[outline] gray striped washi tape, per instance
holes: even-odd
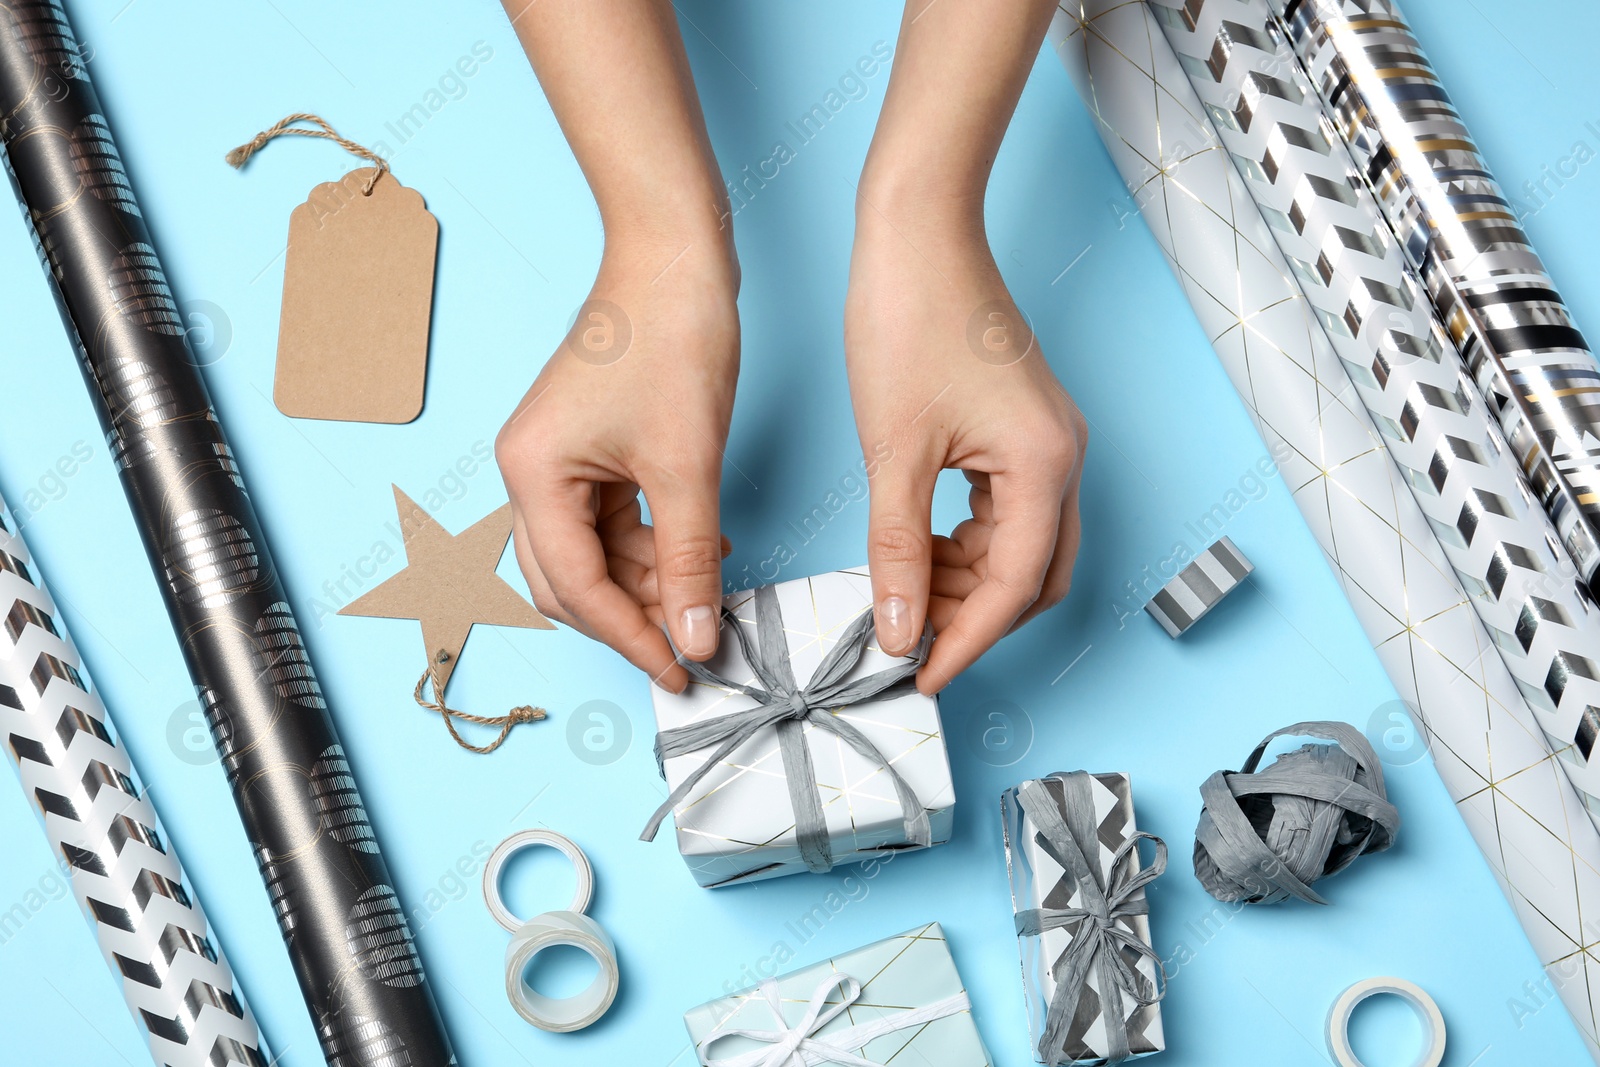
[[[1253,571],[1253,567],[1228,537],[1224,536],[1203,551],[1145,605],[1145,611],[1157,620],[1170,637],[1177,638],[1208,612]]]

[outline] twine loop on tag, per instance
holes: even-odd
[[[347,151],[373,163],[376,169],[365,184],[363,195],[370,196],[379,177],[390,170],[383,158],[364,146],[340,136],[331,125],[319,116],[309,113],[295,113],[289,115],[246,142],[229,151],[225,156],[226,163],[241,170],[246,162],[269,141],[279,136],[296,135],[331,140]],[[294,127],[297,122],[311,122],[321,129],[307,129]]]
[[[441,648],[423,673],[414,690],[414,698],[418,705],[441,715],[451,736],[461,748],[482,754],[491,753],[503,744],[514,727],[523,723],[547,719],[547,713],[544,709],[527,705],[515,707],[504,715],[491,717],[481,716],[449,707],[445,701],[443,688],[439,683],[437,668],[450,660],[449,654]],[[498,736],[484,746],[472,745],[459,734],[453,720],[458,719],[475,724],[501,728]],[[424,690],[431,683],[433,690],[433,699],[424,698]]]

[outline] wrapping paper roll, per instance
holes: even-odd
[[[221,757],[327,1060],[334,1067],[436,1065],[455,1062],[403,914],[249,497],[192,357],[179,314],[59,0],[30,0],[0,7],[0,132],[10,173],[44,261]]]
[[[1051,35],[1140,211],[1167,256],[1214,348],[1275,455],[1288,455],[1279,467],[1397,691],[1420,715],[1436,768],[1595,1057],[1600,961],[1590,954],[1581,916],[1600,906],[1600,836],[1545,744],[1543,733],[1456,579],[1437,539],[1385,447],[1214,129],[1155,17],[1145,4],[1111,0],[1077,0],[1058,11]]]
[[[1473,605],[1593,819],[1600,818],[1600,758],[1592,762],[1600,717],[1600,610],[1576,582],[1553,525],[1523,483],[1517,461],[1472,382],[1347,149],[1327,122],[1308,77],[1276,25],[1267,0],[1150,0],[1154,11],[1304,294],[1428,521]]]
[[[1398,8],[1388,0],[1269,0],[1335,125],[1353,152],[1411,262],[1421,271],[1434,305],[1467,362],[1485,399],[1492,405],[1532,487],[1551,516],[1590,590],[1600,589],[1600,364],[1575,325],[1527,236]]]
[[[127,752],[110,729],[105,708],[86,681],[79,653],[39,575],[4,500],[0,500],[0,643],[0,731],[27,798],[36,809],[51,846],[67,866],[72,887],[138,1028],[146,1037],[154,1064],[175,1067],[266,1067],[270,1058],[248,1006],[236,991],[230,966],[211,936],[205,916],[164,833]]]

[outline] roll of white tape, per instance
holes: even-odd
[[[484,869],[483,892],[490,913],[497,923],[510,932],[517,934],[525,922],[512,914],[502,899],[499,883],[504,866],[513,855],[527,848],[541,846],[554,848],[566,855],[573,863],[576,875],[576,890],[567,911],[582,914],[589,906],[593,889],[593,872],[587,857],[575,843],[561,834],[546,829],[529,829],[512,834],[494,849]]]
[[[484,869],[483,894],[494,920],[514,935],[507,951],[505,980],[508,998],[519,1015],[534,1026],[550,1032],[569,1032],[587,1027],[600,1018],[613,1003],[619,986],[619,970],[614,943],[601,926],[584,914],[591,901],[594,881],[592,868],[584,852],[569,838],[548,829],[528,829],[509,836],[494,849]],[[519,920],[507,909],[500,892],[500,878],[507,860],[525,848],[538,846],[554,847],[573,861],[577,886],[569,909],[545,912],[527,921]],[[561,945],[576,947],[596,960],[597,976],[584,991],[570,998],[551,998],[534,989],[526,979],[527,969],[539,951]]]
[[[1422,1019],[1428,1042],[1413,1067],[1439,1067],[1444,1055],[1446,1040],[1444,1019],[1435,1001],[1421,988],[1407,980],[1391,977],[1376,977],[1356,983],[1339,996],[1330,1010],[1327,1026],[1327,1040],[1330,1053],[1338,1067],[1364,1067],[1351,1046],[1349,1036],[1349,1023],[1356,1006],[1370,997],[1382,994],[1393,994],[1408,1002]]]
[[[509,999],[520,1016],[536,1027],[549,1032],[569,1032],[587,1027],[600,1018],[614,1001],[619,985],[619,971],[614,944],[604,930],[586,915],[571,911],[554,911],[545,913],[524,924],[516,931],[506,957],[506,986]],[[583,992],[568,998],[550,998],[532,988],[525,976],[529,965],[539,952],[558,945],[569,945],[586,952],[597,962],[597,975]]]

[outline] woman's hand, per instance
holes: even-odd
[[[515,551],[540,611],[610,645],[667,689],[680,692],[688,680],[659,626],[691,660],[708,658],[718,645],[721,563],[728,547],[719,532],[718,486],[738,371],[739,328],[735,303],[739,279],[725,189],[715,162],[670,0],[504,0],[504,5],[595,198],[607,242],[598,277],[572,328],[500,433],[495,449],[513,506]],[[643,525],[639,498],[641,488],[655,527]]]
[[[909,649],[930,617],[938,635],[917,683],[922,692],[937,692],[1006,633],[1066,596],[1079,541],[1079,478],[1087,434],[1085,421],[1046,363],[1025,320],[1018,313],[981,236],[964,236],[955,228],[916,225],[903,213],[897,227],[865,200],[858,203],[858,228],[846,308],[845,339],[853,405],[864,452],[886,441],[893,452],[872,481],[868,548],[880,643],[890,653]],[[971,516],[946,537],[931,534],[931,506],[936,476],[946,467],[963,469],[970,484]]]
[[[856,236],[846,308],[845,345],[858,431],[868,453],[885,441],[894,451],[872,484],[869,547],[879,640],[887,652],[909,649],[929,617],[939,634],[917,681],[922,692],[937,692],[1009,630],[1064,597],[1079,542],[1078,485],[1086,434],[1084,419],[1054,377],[998,274],[984,230],[983,204],[993,162],[1056,4],[1051,0],[995,4],[987,0],[907,0],[888,89],[858,190]],[[945,467],[963,468],[971,485],[972,517],[946,538],[931,535],[931,504],[936,476]]]
[[[590,298],[497,439],[496,454],[513,506],[515,552],[540,612],[611,646],[668,690],[680,692],[688,680],[660,627],[664,623],[684,655],[700,661],[715,652],[720,624],[721,562],[730,547],[719,531],[719,485],[739,362],[739,329],[735,302],[738,276],[723,254],[705,243],[678,253],[671,242],[607,252]],[[653,526],[643,524],[639,496],[642,489]]]

